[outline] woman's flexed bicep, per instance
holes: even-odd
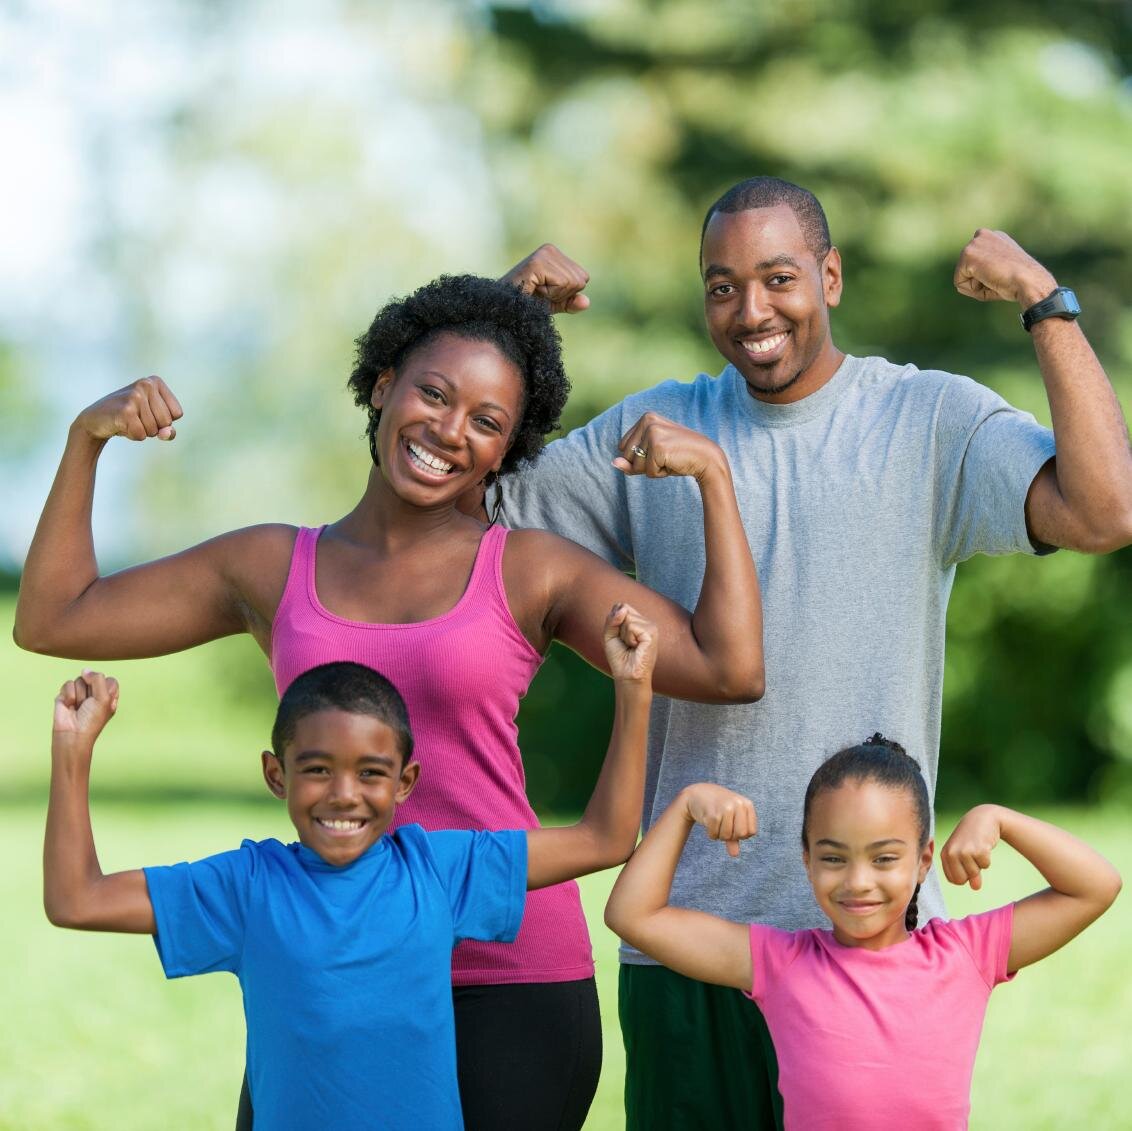
[[[725,629],[726,638],[723,642],[711,634],[697,634],[692,614],[678,604],[644,586],[576,544],[544,531],[513,531],[503,563],[508,594],[520,625],[539,624],[542,640],[528,630],[528,636],[540,650],[553,638],[561,641],[600,670],[608,671],[603,642],[604,616],[609,607],[618,602],[628,603],[657,625],[660,643],[653,680],[656,691],[670,696],[704,702],[751,701],[761,693],[762,660],[761,631],[755,640],[730,626]],[[742,664],[731,665],[726,649],[748,648],[749,655]],[[743,626],[743,618],[735,617],[735,625]]]

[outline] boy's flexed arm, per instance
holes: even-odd
[[[83,676],[65,683],[55,701],[52,743],[52,768],[44,850],[44,905],[48,918],[54,925],[79,929],[154,934],[155,918],[144,875],[140,870],[103,875],[97,857],[90,820],[88,786],[94,742],[117,708],[118,682],[95,672],[85,672]]]
[[[571,826],[528,830],[528,890],[533,890],[623,863],[632,854],[640,828],[643,799],[647,733],[652,694],[652,674],[657,654],[657,627],[627,604],[617,604],[607,616],[604,628],[604,647],[615,689],[614,723],[605,759],[590,799],[580,821]]]
[[[1121,889],[1121,878],[1114,866],[1088,845],[1058,827],[999,805],[977,805],[963,817],[940,853],[944,873],[951,882],[981,888],[981,872],[990,866],[991,852],[1001,838],[1037,868],[1051,886],[1015,904],[1008,968],[1009,973],[1047,957],[1081,932],[1107,910]]]
[[[755,834],[758,821],[751,801],[720,786],[702,783],[684,788],[649,831],[618,878],[606,908],[605,921],[622,939],[672,970],[695,979],[750,991],[753,980],[748,927],[706,913],[667,905],[676,866],[694,824],[703,824],[710,838],[725,841],[732,857],[739,854],[739,841]]]

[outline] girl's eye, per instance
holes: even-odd
[[[843,858],[836,856],[821,856],[821,862],[825,864],[835,865],[843,863]]]

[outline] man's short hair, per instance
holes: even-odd
[[[395,733],[403,767],[412,758],[413,740],[406,703],[392,683],[373,669],[353,662],[333,662],[314,667],[297,677],[286,690],[281,698],[271,736],[272,749],[277,758],[283,759],[285,748],[293,741],[299,720],[324,710],[338,710],[372,717],[388,726]]]
[[[794,212],[808,247],[820,263],[832,246],[827,220],[821,204],[811,192],[793,183],[769,176],[759,176],[742,181],[731,188],[712,204],[706,213],[701,232],[701,256],[704,235],[712,216],[717,213],[735,213],[749,210],[786,205]]]

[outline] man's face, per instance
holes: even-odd
[[[786,204],[773,207],[713,215],[704,234],[701,263],[705,292],[705,313],[709,334],[718,351],[742,374],[753,397],[773,403],[788,403],[802,399],[828,382],[843,357],[830,340],[828,308],[840,302],[841,272],[839,253],[832,248],[820,262],[808,245],[794,212]]]

